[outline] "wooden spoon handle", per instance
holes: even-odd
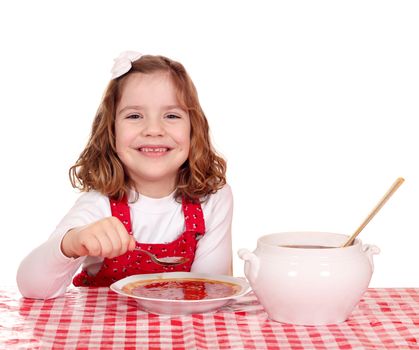
[[[401,185],[404,181],[404,178],[400,177],[393,183],[393,184],[387,192],[374,208],[371,212],[358,228],[346,242],[342,247],[346,247],[352,244],[355,239],[358,235],[365,227],[377,213],[394,193]]]

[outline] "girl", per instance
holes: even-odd
[[[210,142],[208,122],[199,104],[196,90],[189,76],[181,64],[165,57],[144,55],[133,52],[125,52],[116,59],[112,71],[112,78],[106,90],[93,123],[91,135],[87,145],[74,166],[70,168],[71,184],[84,192],[47,241],[29,254],[21,263],[17,275],[17,284],[23,296],[33,298],[52,298],[62,295],[71,282],[76,286],[108,286],[115,281],[133,274],[179,271],[187,271],[220,274],[231,274],[231,246],[232,192],[225,179],[226,163],[214,150]],[[175,266],[159,266],[136,247],[148,250],[158,257],[181,256],[188,258],[186,263]],[[74,276],[81,265],[81,271]]]

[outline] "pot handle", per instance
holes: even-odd
[[[364,244],[362,247],[362,251],[366,254],[369,260],[372,270],[373,272],[374,270],[373,255],[378,254],[380,253],[380,249],[377,246],[368,244]]]
[[[255,254],[250,252],[249,250],[243,248],[238,251],[238,255],[241,259],[245,261],[244,271],[246,276],[250,282],[253,286],[255,282],[258,274],[260,265],[259,260],[259,259]]]

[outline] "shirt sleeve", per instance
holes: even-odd
[[[18,268],[17,275],[17,285],[22,295],[29,298],[46,299],[53,298],[64,294],[67,288],[70,284],[73,276],[87,257],[81,257],[76,259],[67,257],[61,252],[61,242],[64,235],[71,229],[83,226],[103,218],[111,215],[108,198],[96,192],[89,192],[81,195],[69,212],[62,220],[51,235],[48,240],[36,248],[25,257]]]
[[[222,274],[232,275],[232,241],[231,230],[233,210],[233,197],[231,189],[229,185],[225,185],[224,187],[210,197],[203,208],[206,228],[206,232],[200,240],[199,239],[194,261],[191,268],[191,272],[201,273]]]

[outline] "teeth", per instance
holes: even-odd
[[[169,149],[165,148],[150,148],[146,147],[144,148],[140,148],[140,151],[145,152],[165,152]]]

